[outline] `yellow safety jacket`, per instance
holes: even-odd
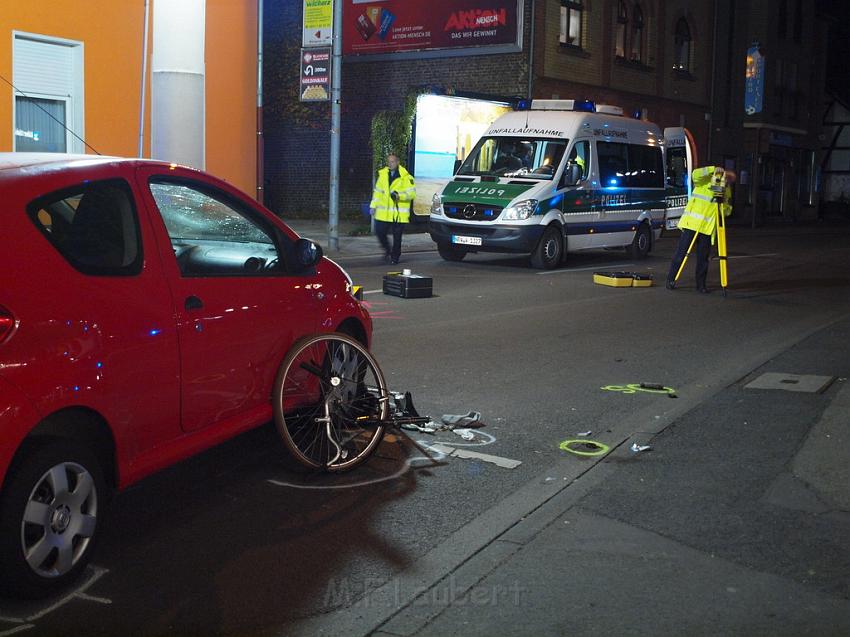
[[[693,170],[692,175],[693,190],[678,224],[679,229],[688,229],[707,235],[711,235],[713,244],[714,240],[717,218],[717,203],[713,200],[714,194],[710,188],[711,178],[717,168],[713,165]],[[724,195],[724,200],[721,206],[724,217],[730,216],[732,211],[731,198],[731,188],[727,186]]]
[[[399,177],[389,183],[389,168],[385,167],[379,170],[370,206],[375,211],[374,216],[377,221],[408,223],[410,219],[411,204],[416,194],[413,176],[402,166],[398,165]],[[393,190],[398,193],[398,201],[393,201],[390,194]]]

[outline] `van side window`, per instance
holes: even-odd
[[[631,187],[642,188],[664,188],[664,180],[662,152],[661,147],[631,144],[628,145],[629,167],[627,184]]]
[[[624,187],[628,185],[627,181],[628,165],[628,149],[626,144],[611,142],[603,142],[597,141],[597,153],[599,164],[599,172],[600,182],[603,187]]]
[[[568,158],[568,164],[576,164],[581,167],[582,171],[581,180],[585,179],[590,173],[590,145],[588,141],[578,141],[573,147]]]
[[[681,188],[686,188],[687,171],[686,150],[684,147],[674,147],[667,150],[667,185],[672,187]]]

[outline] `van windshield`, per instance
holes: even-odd
[[[553,140],[504,137],[482,137],[457,171],[457,175],[511,177],[546,180],[551,180],[558,168],[568,143],[566,139]]]

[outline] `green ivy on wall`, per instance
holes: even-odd
[[[411,141],[413,121],[415,116],[418,97],[423,94],[429,92],[427,88],[412,91],[406,96],[403,111],[384,110],[378,112],[373,116],[371,130],[371,142],[373,154],[373,176],[386,162],[387,153],[393,152],[398,155],[402,163],[406,164]]]

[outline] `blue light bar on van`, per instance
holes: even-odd
[[[523,99],[516,101],[515,110],[522,111],[531,109],[531,100]]]
[[[532,101],[530,106],[531,110],[562,111],[596,112],[596,107],[595,103],[589,100],[582,100],[536,99]]]

